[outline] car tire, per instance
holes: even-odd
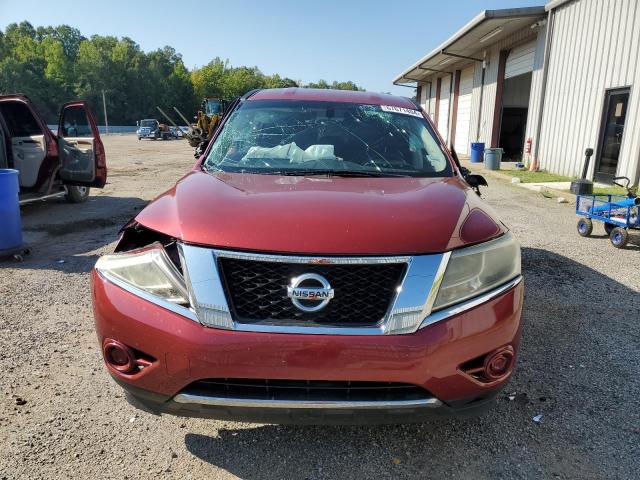
[[[141,137],[138,137],[138,141],[142,140],[141,139]]]
[[[578,221],[577,228],[578,234],[584,237],[588,237],[592,232],[593,228],[593,224],[591,220],[587,218],[583,218]]]
[[[88,199],[90,191],[90,187],[71,185],[67,185],[66,188],[67,192],[65,196],[66,200],[70,203],[83,203]]]
[[[611,232],[609,237],[611,242],[614,247],[619,248],[623,248],[627,245],[629,238],[628,232],[625,228],[619,227],[615,227]]]
[[[608,223],[604,223],[604,229],[607,235],[610,235],[612,230],[617,227],[616,226],[616,225]]]

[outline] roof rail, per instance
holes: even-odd
[[[259,88],[258,89],[254,89],[247,92],[239,98],[242,100],[245,100],[249,98],[257,93],[264,89]]]

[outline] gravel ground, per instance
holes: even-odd
[[[598,225],[593,238],[583,239],[576,234],[573,207],[491,178],[485,197],[522,242],[526,290],[523,342],[517,371],[493,410],[478,419],[437,419],[422,425],[359,427],[308,427],[257,425],[149,415],[131,407],[103,367],[93,328],[87,273],[99,255],[112,251],[118,228],[155,196],[168,188],[194,164],[187,142],[139,142],[132,136],[106,137],[110,183],[81,206],[55,201],[23,208],[24,232],[34,251],[23,263],[0,261],[0,368],[3,372],[0,390],[0,478],[234,478],[259,479],[402,478],[637,478],[640,461],[640,275],[640,237],[625,251],[614,250]]]

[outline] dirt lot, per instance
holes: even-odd
[[[301,427],[243,424],[149,415],[132,408],[104,369],[94,333],[87,275],[99,255],[112,251],[118,228],[151,199],[172,185],[194,162],[186,142],[138,142],[133,136],[114,136],[106,138],[110,182],[103,191],[95,191],[88,202],[78,206],[56,201],[23,208],[24,232],[34,251],[23,263],[0,261],[0,465],[0,478],[241,478],[252,479],[407,478],[637,478],[640,461],[640,237],[625,251],[614,250],[597,225],[596,238],[582,239],[576,234],[573,207],[493,180],[485,196],[522,242],[526,286],[525,325],[518,370],[494,409],[483,417],[466,420],[436,419],[424,425],[360,427]],[[532,419],[542,414],[539,424]]]

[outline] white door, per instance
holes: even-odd
[[[455,149],[458,154],[465,155],[469,155],[470,147],[469,142],[469,138],[471,119],[471,102],[473,87],[474,67],[473,65],[461,71],[459,91],[457,116],[456,121],[456,129],[454,143]]]
[[[438,122],[437,127],[440,134],[447,144],[449,140],[448,135],[449,134],[448,129],[449,122],[448,121],[449,117],[450,101],[451,75],[442,77],[438,115]]]

